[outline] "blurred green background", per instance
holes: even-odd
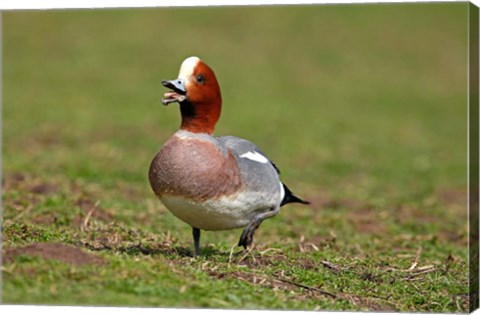
[[[348,256],[356,241],[374,258],[391,256],[394,246],[388,241],[400,235],[434,235],[437,243],[400,245],[415,251],[419,245],[430,263],[435,264],[451,254],[461,263],[445,284],[466,293],[467,225],[466,193],[467,163],[467,19],[468,7],[466,3],[281,6],[35,11],[3,12],[3,178],[20,174],[31,180],[54,182],[62,187],[76,183],[88,191],[115,215],[115,221],[126,226],[158,234],[170,231],[189,248],[190,229],[166,211],[151,193],[146,174],[151,160],[160,147],[179,127],[180,117],[176,103],[164,108],[160,101],[165,90],[160,83],[162,79],[174,79],[184,58],[197,55],[213,68],[221,86],[224,104],[216,135],[234,135],[254,141],[282,169],[282,178],[297,194],[313,201],[312,208],[291,207],[263,225],[256,240],[277,247],[295,243],[301,234],[310,237],[335,232],[344,251],[315,254],[314,258]],[[20,220],[17,215],[27,207],[26,192],[12,186],[3,188],[5,229],[13,233],[19,222],[35,228],[34,212],[66,217],[65,226],[58,222],[47,229],[66,233],[69,220],[79,211],[68,188],[45,198]],[[61,298],[42,294],[42,284],[26,299],[25,292],[33,289],[23,286],[20,272],[5,276],[4,302],[39,301],[76,303],[103,302],[94,297],[78,299],[78,292]],[[395,310],[465,310],[442,287],[424,302],[407,302],[394,306]],[[383,227],[379,230],[358,232],[350,221],[354,203],[371,209],[368,220]],[[203,239],[226,251],[236,242],[239,232],[208,233]],[[171,299],[159,301],[137,300],[132,304],[177,305]],[[7,238],[6,248],[28,244],[27,239]],[[179,301],[179,305],[203,306],[201,299]],[[277,306],[303,308],[301,302]],[[246,304],[233,302],[222,306],[241,307]],[[440,285],[433,277],[426,287]],[[24,208],[11,205],[23,201]],[[261,301],[251,307],[263,307]],[[326,303],[325,308],[339,308]]]

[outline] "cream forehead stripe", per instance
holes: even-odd
[[[193,74],[195,66],[197,65],[200,60],[198,57],[194,56],[186,59],[185,59],[181,65],[180,70],[178,76],[179,79],[183,79],[186,80],[192,74]]]

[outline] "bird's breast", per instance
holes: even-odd
[[[241,190],[242,183],[238,166],[234,157],[229,150],[224,152],[220,149],[212,142],[198,139],[182,138],[178,136],[173,136],[165,144],[160,151],[154,158],[151,164],[149,172],[149,178],[151,186],[156,195],[160,197],[169,196],[178,196],[197,201],[202,201],[219,198],[223,196],[228,196]]]

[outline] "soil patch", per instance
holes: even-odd
[[[218,279],[235,279],[247,282],[256,285],[260,285],[268,287],[274,290],[281,290],[292,291],[298,289],[298,287],[288,281],[284,281],[274,278],[263,275],[247,272],[240,271],[228,272],[221,272],[214,270],[206,270],[207,274],[212,277]]]
[[[99,201],[94,201],[91,199],[85,197],[81,197],[74,203],[83,210],[83,215],[79,215],[75,217],[72,221],[72,225],[75,227],[80,227],[92,219],[108,223],[113,221],[114,219],[113,211],[102,208],[99,204]]]
[[[430,224],[438,222],[439,218],[432,215],[421,209],[417,208],[407,205],[401,205],[395,211],[393,215],[396,222],[403,225],[404,224],[416,223],[417,224]]]
[[[236,263],[240,266],[244,266],[252,268],[255,267],[259,268],[270,267],[275,266],[282,262],[286,260],[285,256],[281,254],[273,255],[256,255],[252,253],[252,254],[245,256]]]
[[[2,179],[2,186],[4,193],[4,207],[11,211],[13,216],[29,214],[31,210],[44,200],[44,196],[55,194],[60,190],[60,186],[58,184],[45,182],[39,178],[33,178],[26,173],[16,172],[7,172]],[[17,191],[14,195],[9,192],[14,192]]]
[[[298,247],[299,251],[303,253],[319,251],[324,248],[336,248],[336,237],[333,235],[324,236],[317,235],[310,237],[306,238],[302,235],[298,243]]]
[[[58,186],[52,184],[44,183],[36,183],[31,186],[27,188],[28,191],[35,194],[47,195],[55,193],[58,191]]]
[[[137,188],[132,186],[127,183],[122,182],[118,182],[116,185],[116,189],[121,192],[124,197],[128,200],[135,201],[137,201],[143,198],[142,192]]]
[[[315,195],[310,195],[305,197],[306,201],[307,200],[311,203],[311,207],[318,208],[322,208],[328,206],[329,206],[332,201],[331,199],[328,195],[324,194],[317,194]]]
[[[46,226],[54,224],[57,221],[55,216],[44,214],[46,215],[41,215],[34,217],[30,220],[33,224],[42,225],[46,225]]]
[[[369,205],[367,205],[359,200],[353,199],[349,199],[343,198],[345,199],[332,200],[326,205],[330,207],[336,209],[342,208],[346,208],[352,210],[364,208]]]
[[[36,243],[28,246],[16,248],[11,248],[5,249],[3,257],[5,262],[12,262],[17,257],[22,255],[35,256],[45,259],[60,261],[71,265],[80,266],[94,264],[102,264],[103,260],[99,257],[89,253],[87,253],[78,248],[72,246],[59,243]]]
[[[439,201],[448,205],[462,205],[466,207],[467,203],[467,190],[462,189],[458,188],[443,188],[438,190],[436,194]]]
[[[8,172],[2,176],[2,188],[7,189],[13,186],[15,186],[22,182],[26,180],[26,175],[20,172]]]
[[[348,219],[353,226],[355,227],[358,232],[362,233],[371,234],[382,235],[386,233],[386,229],[379,218],[377,213],[371,208],[360,208],[360,209],[349,212]]]
[[[312,206],[318,208],[327,208],[338,209],[342,208],[353,209],[358,209],[366,206],[366,204],[359,200],[345,198],[339,199],[333,198],[326,193],[315,195],[307,196],[306,200],[310,201]]]
[[[2,179],[2,185],[5,190],[13,189],[17,189],[22,191],[40,195],[47,195],[52,194],[58,192],[59,188],[58,184],[52,183],[48,183],[39,178],[33,178],[25,173],[19,172],[7,172]]]
[[[305,285],[294,280],[289,279],[285,276],[283,271],[276,271],[273,276],[269,276],[248,272],[239,271],[231,272],[221,272],[214,270],[206,270],[207,274],[212,277],[218,279],[235,279],[247,282],[254,285],[260,285],[275,290],[279,290],[291,292],[296,292],[297,298],[301,299],[314,298],[320,298],[318,297],[333,299],[345,299],[343,296],[334,294],[319,288]]]
[[[364,298],[359,296],[346,294],[340,294],[341,297],[349,301],[353,304],[358,306],[367,308],[369,311],[380,312],[395,312],[398,311],[385,300],[381,298]]]

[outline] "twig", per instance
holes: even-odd
[[[403,278],[403,280],[411,280],[419,275],[435,271],[435,266],[431,265],[427,265],[429,266],[420,267],[415,270],[409,275]]]
[[[417,250],[415,258],[412,264],[408,270],[410,271],[415,269],[418,264],[421,252],[422,252],[422,247],[419,247]]]
[[[308,242],[310,243],[305,243],[312,247],[315,251],[319,251],[319,248],[313,243],[312,243]]]
[[[266,250],[259,252],[260,256],[262,256],[266,253],[270,251],[275,251],[280,252],[281,250],[282,249],[272,248],[267,248]]]
[[[93,213],[96,209],[98,206],[100,202],[100,200],[97,200],[94,205],[90,208],[83,222],[82,226],[82,230],[86,229],[88,223]]]
[[[237,279],[257,285],[264,285],[267,281],[272,285],[274,289],[279,287],[275,287],[274,283],[277,282],[277,283],[281,282],[285,283],[301,288],[311,291],[317,292],[324,295],[329,297],[335,299],[343,298],[327,291],[296,282],[283,277],[285,276],[282,272],[280,276],[270,276],[257,274],[255,273],[247,272],[240,275],[235,273],[226,273]],[[246,276],[248,275],[251,280],[246,279]]]
[[[300,252],[303,253],[304,251],[304,249],[302,245],[305,239],[304,235],[303,234],[300,238],[298,245]]]
[[[364,252],[363,251],[359,245],[360,244],[355,244],[355,247],[359,254],[359,255],[364,256]]]
[[[33,208],[33,205],[31,204],[29,204],[25,209],[16,215],[13,219],[13,221],[17,221],[21,218],[26,214],[30,212]]]
[[[286,279],[282,278],[276,278],[276,280],[290,284],[298,287],[312,291],[314,291],[318,292],[322,294],[330,297],[335,299],[339,298],[336,295],[326,291],[320,289],[315,287],[312,287],[299,283]]]
[[[340,267],[339,266],[327,261],[321,261],[321,264],[327,268],[331,270],[335,273],[342,271],[342,268]]]
[[[247,249],[246,253],[244,255],[238,262],[242,262],[252,251],[254,249],[254,245],[253,245],[248,249]],[[252,256],[252,257],[255,263],[255,259],[253,255]]]
[[[81,241],[80,244],[86,247],[91,250],[95,251],[106,250],[113,250],[114,248],[108,245],[101,243],[100,242],[98,246],[90,243],[86,241]]]
[[[233,247],[232,245],[229,256],[228,264],[230,264],[232,260],[234,248],[237,246],[235,244]]]

